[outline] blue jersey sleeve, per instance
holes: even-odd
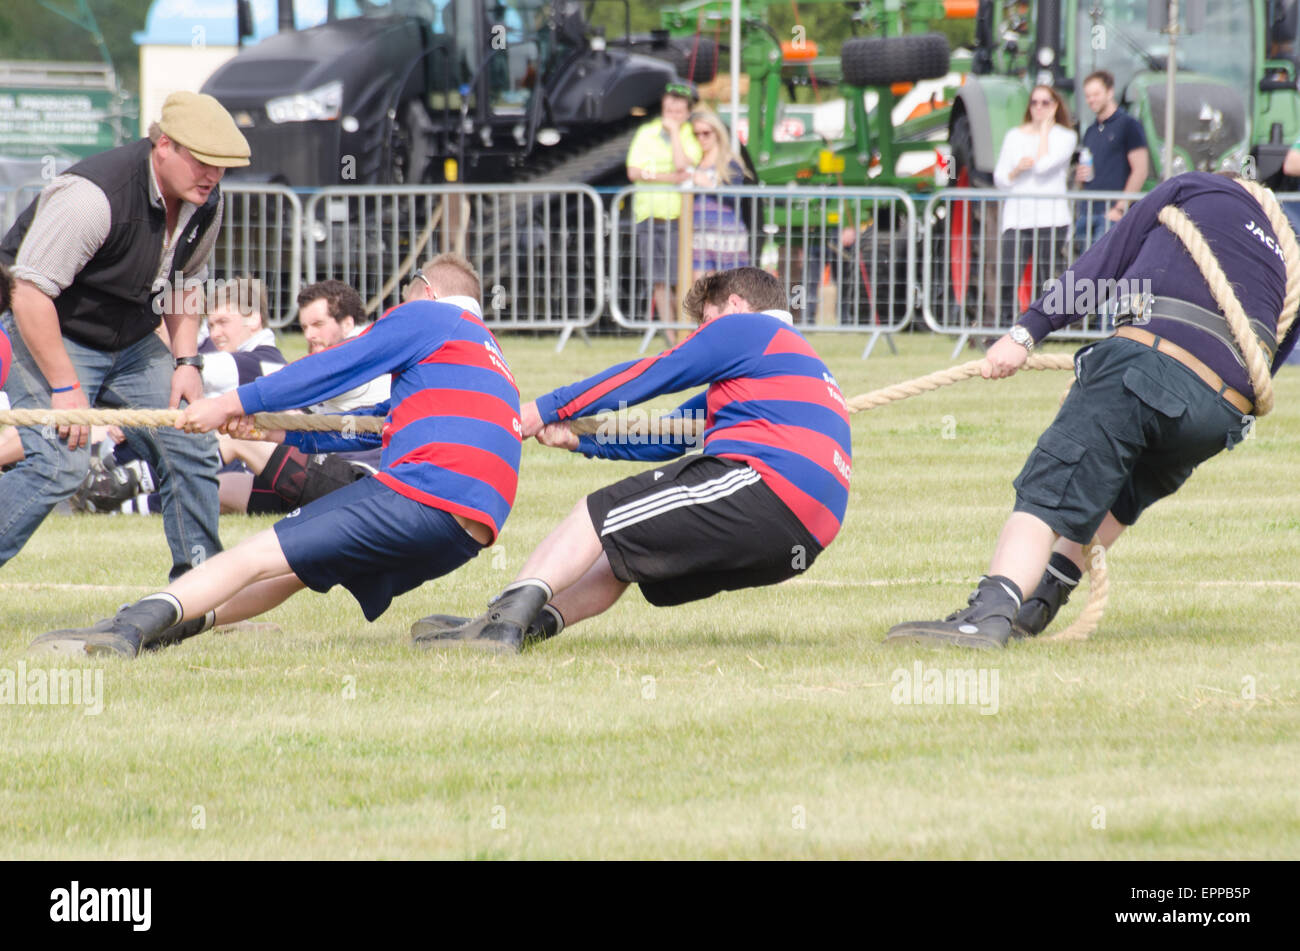
[[[735,323],[725,317],[710,321],[675,347],[648,358],[616,365],[583,381],[559,388],[538,398],[536,404],[542,420],[547,423],[590,415],[640,403],[655,396],[738,376],[741,369],[754,351],[756,342],[765,345],[771,334],[767,322],[774,318],[760,318],[761,323]],[[760,335],[765,338],[760,341],[744,339]]]
[[[307,431],[296,430],[286,431],[284,443],[309,454],[371,450],[382,447],[382,438],[379,433],[365,432],[356,432],[350,436],[344,431]],[[334,416],[373,416],[386,417],[390,411],[390,400],[373,406],[359,408],[349,413],[337,414],[322,414]]]
[[[401,372],[437,349],[447,339],[461,311],[452,305],[428,301],[419,301],[397,307],[374,323],[361,334],[326,350],[302,358],[276,372],[239,387],[236,391],[246,413],[288,410],[318,403],[356,388],[384,374]]]
[[[673,459],[701,446],[703,441],[703,423],[707,413],[707,390],[687,400],[665,418],[680,418],[688,424],[699,421],[699,432],[687,434],[679,433],[643,436],[610,437],[599,434],[579,436],[579,447],[574,450],[590,458],[596,458],[651,462]]]

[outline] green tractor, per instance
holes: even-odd
[[[1035,4],[980,2],[977,19],[977,46],[970,80],[962,86],[952,110],[949,134],[958,184],[989,185],[999,146],[1007,131],[1021,122],[1032,83],[1046,82],[1062,92],[1082,127],[1092,122],[1082,96],[1082,78],[1096,70],[1107,70],[1115,76],[1117,101],[1144,124],[1151,151],[1153,180],[1191,170],[1251,169],[1262,180],[1276,179],[1287,147],[1300,131],[1300,94],[1297,90],[1296,0],[1181,0],[1175,56],[1173,142],[1166,143],[1166,110],[1170,41],[1165,0],[1041,0]],[[1173,154],[1166,170],[1166,144]]]
[[[1281,170],[1288,147],[1300,132],[1300,93],[1297,89],[1296,0],[1181,0],[1178,29],[1171,44],[1167,0],[1040,0],[1036,3],[979,1],[973,66],[951,109],[949,130],[954,186],[989,187],[1003,137],[1022,121],[1033,84],[1050,84],[1063,94],[1081,131],[1094,120],[1083,99],[1083,78],[1098,69],[1113,73],[1118,104],[1143,123],[1152,161],[1149,184],[1189,170],[1240,172],[1276,187],[1288,187]],[[990,262],[997,233],[996,205],[956,200],[948,208],[944,254],[935,256],[946,263],[940,311],[955,310],[978,325],[982,308],[974,288],[981,283],[981,261]],[[1172,126],[1168,125],[1170,83],[1173,89]],[[1023,285],[1019,295],[1022,302],[1033,294]],[[982,283],[993,279],[986,265]]]
[[[953,57],[945,35],[915,31],[936,20],[973,17],[977,6],[972,0],[864,0],[844,4],[838,0],[805,0],[804,6],[830,2],[849,7],[852,36],[844,40],[838,56],[824,54],[815,37],[797,25],[786,40],[772,24],[774,11],[790,0],[749,0],[742,4],[740,66],[748,81],[746,100],[747,152],[757,180],[766,186],[887,186],[915,193],[931,190],[946,179],[946,142],[950,109],[970,57]],[[807,197],[765,201],[756,195],[746,199],[749,222],[762,221],[765,251],[774,253],[789,285],[802,289],[793,306],[809,320],[818,309],[819,286],[827,270],[840,289],[839,312],[830,319],[839,326],[894,325],[908,312],[912,291],[909,246],[916,238],[901,216],[901,203],[888,199],[861,201],[810,191]],[[661,11],[662,25],[674,38],[705,37],[724,48],[733,9],[728,0],[698,0]],[[800,87],[812,88],[816,97],[841,104],[843,113],[837,133],[806,134],[810,105],[795,105]],[[803,113],[802,135],[788,136],[793,113]]]
[[[838,59],[790,49],[766,22],[766,14],[782,0],[752,0],[744,5],[743,69],[748,75],[749,148],[760,181],[766,184],[895,186],[917,195],[945,186],[989,187],[1003,137],[1023,120],[1032,85],[1046,82],[1062,92],[1082,130],[1093,120],[1082,98],[1082,77],[1102,68],[1114,74],[1119,105],[1143,121],[1152,157],[1152,182],[1190,169],[1242,171],[1278,188],[1295,185],[1281,174],[1285,153],[1300,133],[1300,33],[1296,0],[1182,0],[1174,49],[1172,138],[1166,141],[1170,48],[1167,0],[860,0],[852,5],[854,38],[845,40]],[[979,310],[970,290],[987,250],[977,236],[997,235],[993,204],[957,200],[939,211],[946,219],[931,231],[945,247],[934,256],[944,271],[932,283],[960,308]],[[792,94],[799,83],[838,90],[847,110],[841,139],[777,142],[783,86]],[[799,203],[786,221],[777,217],[778,237],[804,225],[854,227],[875,246],[915,241],[888,218],[847,220],[832,204]],[[730,18],[729,3],[703,0],[663,11],[663,25],[678,37]],[[918,32],[939,18],[974,17],[974,49],[950,57],[944,37]],[[897,107],[907,88],[951,73],[962,74],[904,116]],[[907,159],[947,151],[938,169]],[[877,288],[892,277],[872,272]]]
[[[940,79],[965,69],[967,60],[953,61],[946,37],[931,33],[908,33],[922,24],[945,18],[974,16],[975,3],[954,0],[805,0],[805,6],[827,4],[850,7],[852,37],[845,39],[839,56],[823,55],[816,40],[797,25],[790,39],[783,39],[771,24],[771,10],[788,5],[789,0],[746,0],[741,5],[742,29],[741,69],[749,83],[746,96],[748,148],[758,180],[765,184],[852,185],[887,185],[918,191],[933,187],[933,170],[899,171],[897,159],[910,152],[933,154],[937,143],[947,138],[948,114],[957,87],[936,90],[924,107],[901,119],[896,113],[901,99],[917,82]],[[844,100],[843,134],[830,140],[809,136],[784,141],[778,132],[789,108],[781,101],[784,89],[793,102],[798,88],[812,86],[819,94]],[[722,47],[733,10],[729,0],[697,0],[660,11],[664,31],[680,41],[695,35]]]

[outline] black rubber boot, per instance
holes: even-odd
[[[552,638],[560,633],[565,626],[563,617],[553,605],[547,604],[533,622],[529,625],[524,634],[524,646],[528,647],[535,643]],[[434,614],[421,619],[412,625],[411,632],[413,639],[425,638],[452,630],[468,623],[473,619],[461,616]]]
[[[1019,638],[1036,636],[1046,629],[1062,607],[1067,603],[1082,575],[1078,566],[1066,556],[1058,552],[1053,553],[1042,578],[1031,596],[1024,601],[1013,623],[1013,636]]]
[[[1012,635],[1012,620],[1020,609],[1022,596],[1016,584],[1003,576],[982,577],[977,588],[970,596],[967,608],[950,615],[943,621],[909,622],[892,627],[886,638],[886,644],[925,644],[933,646],[957,646],[980,649],[1004,648]]]
[[[426,627],[420,634],[413,630],[412,643],[421,649],[466,647],[502,653],[519,653],[522,649],[525,633],[551,598],[552,592],[548,585],[536,579],[527,579],[510,586],[494,599],[487,613],[460,626],[439,632]]]
[[[113,655],[127,659],[135,658],[145,637],[155,636],[173,626],[176,616],[176,610],[172,602],[154,598],[148,598],[120,609],[114,618],[101,621],[89,628],[61,630],[44,634],[34,640],[28,649],[34,653],[44,653],[99,656]]]
[[[214,612],[210,612],[206,615],[176,624],[156,634],[145,635],[140,646],[141,651],[153,652],[176,645],[209,629],[213,626]]]
[[[87,475],[75,493],[68,500],[72,511],[106,513],[120,512],[123,504],[142,492],[139,463],[120,465],[112,456],[102,459],[92,455]]]

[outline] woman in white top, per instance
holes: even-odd
[[[1058,273],[1057,256],[1065,247],[1071,217],[1067,199],[1040,199],[1031,196],[1066,193],[1068,166],[1077,142],[1066,105],[1055,88],[1039,85],[1032,89],[1022,125],[1008,130],[994,172],[995,186],[1013,193],[1003,204],[1001,216],[1001,252],[999,260],[1000,324],[1013,323],[1020,310],[1016,294],[1027,263],[1032,254],[1031,299],[1038,296],[1044,282]]]

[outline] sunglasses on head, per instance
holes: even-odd
[[[433,296],[433,288],[428,278],[421,270],[417,270],[410,278],[408,284],[408,290],[414,290],[417,282],[422,282],[428,290],[430,296]]]
[[[686,99],[693,103],[697,101],[697,95],[695,89],[685,83],[671,82],[664,87],[664,94],[681,97]]]

